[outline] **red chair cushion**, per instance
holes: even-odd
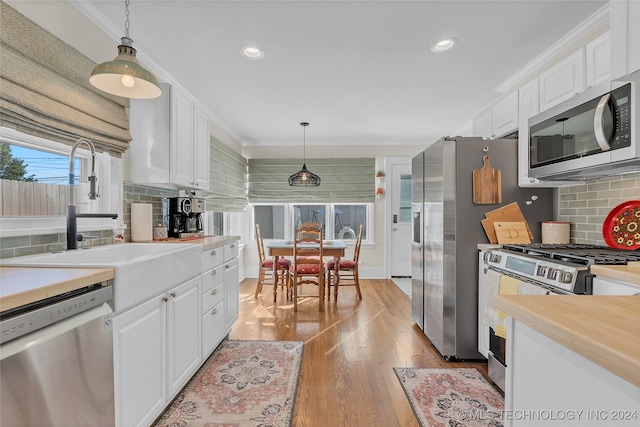
[[[291,265],[291,260],[280,258],[282,259],[278,259],[278,268],[283,269],[289,269]],[[263,267],[268,268],[273,268],[273,261],[274,260],[270,259],[269,260],[265,260],[263,263]]]
[[[353,260],[349,259],[341,259],[339,263],[339,268],[342,269],[348,269],[353,268],[355,267],[355,263]],[[335,267],[335,260],[331,260],[327,262],[327,269],[334,269]]]
[[[320,265],[316,264],[298,264],[297,267],[297,273],[300,274],[318,274],[320,269]],[[289,270],[294,273],[296,266],[292,265]]]

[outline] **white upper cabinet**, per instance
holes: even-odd
[[[518,92],[516,91],[506,96],[493,105],[491,109],[492,115],[492,138],[498,138],[510,133],[518,129]]]
[[[472,132],[474,136],[481,137],[485,139],[491,139],[492,135],[492,115],[490,107],[489,109],[485,110],[474,117],[472,121]]]
[[[540,111],[543,111],[568,99],[585,90],[585,59],[584,49],[580,49],[575,52],[539,75],[540,104]]]
[[[611,45],[611,73],[610,78],[624,80],[626,76],[640,70],[640,1],[636,0],[616,0],[610,2],[610,23]]]
[[[473,135],[487,139],[495,139],[517,130],[518,126],[518,93],[515,92],[504,97],[487,109],[475,116],[472,121],[472,131]]]
[[[529,143],[528,136],[528,119],[533,116],[539,113],[540,109],[539,96],[539,83],[538,79],[534,79],[520,88],[518,100],[519,121],[518,160],[518,175],[519,186],[529,186],[537,181],[529,179],[528,174]]]
[[[170,188],[188,188],[209,190],[209,121],[207,117],[189,95],[175,86],[162,83],[162,96],[148,100],[131,100],[130,115],[130,128],[133,139],[128,154],[130,158],[130,179],[134,183]]]
[[[591,42],[587,44],[585,48],[586,64],[586,87],[589,88],[603,82],[609,81],[611,64],[610,43],[610,33],[606,32]]]

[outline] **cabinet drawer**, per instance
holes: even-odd
[[[223,281],[224,274],[222,265],[219,266],[203,273],[201,276],[201,285],[202,287],[201,292],[204,293],[212,289],[217,285]]]
[[[224,246],[224,262],[228,262],[234,258],[238,257],[239,253],[239,248],[240,244],[239,241],[235,241]]]
[[[202,314],[210,310],[222,300],[224,296],[224,285],[220,284],[209,291],[203,292],[201,297],[202,307]]]
[[[221,342],[225,335],[224,304],[223,300],[213,308],[204,313],[202,317],[202,326],[201,330],[202,336],[202,360],[206,359],[220,342]]]
[[[202,255],[202,270],[203,272],[216,267],[220,265],[225,261],[223,256],[224,252],[224,247],[219,247],[203,252]]]

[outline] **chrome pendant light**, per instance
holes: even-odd
[[[158,81],[155,76],[139,64],[136,57],[136,50],[132,47],[133,41],[129,36],[129,0],[125,0],[125,37],[121,37],[121,45],[118,46],[118,55],[114,60],[97,65],[91,73],[90,82],[93,86],[105,92],[122,97],[128,98],[147,99],[155,98],[161,95],[161,91]]]
[[[315,187],[320,185],[321,181],[319,176],[309,171],[306,167],[306,130],[304,130],[303,149],[303,164],[302,169],[288,178],[288,182],[290,186],[305,187]],[[305,129],[309,124],[308,122],[301,122],[300,125]]]

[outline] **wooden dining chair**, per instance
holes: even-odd
[[[285,288],[288,292],[289,286],[289,276],[288,272],[291,265],[291,261],[285,258],[278,258],[276,267],[274,271],[274,262],[272,258],[267,258],[265,254],[265,249],[260,224],[255,224],[255,233],[259,256],[259,270],[258,281],[255,293],[255,298],[257,299],[265,283],[269,285],[273,285],[273,297],[275,303],[277,296],[277,289],[278,285]]]
[[[290,268],[289,278],[292,291],[292,296],[294,304],[294,311],[298,310],[298,299],[301,297],[318,297],[319,311],[323,310],[325,287],[325,268],[323,256],[323,250],[322,231],[316,227],[302,227],[295,230],[294,248],[293,253],[293,262]],[[313,284],[318,287],[318,295],[305,294],[301,295],[298,291],[302,285]]]
[[[355,286],[359,300],[362,298],[359,281],[359,273],[358,268],[363,229],[362,223],[358,228],[356,243],[354,250],[353,258],[349,259],[344,257],[340,259],[337,271],[335,268],[335,260],[328,261],[326,266],[327,272],[327,290],[328,300],[330,300],[332,285],[334,289],[334,300],[337,301],[339,287],[346,286]]]

